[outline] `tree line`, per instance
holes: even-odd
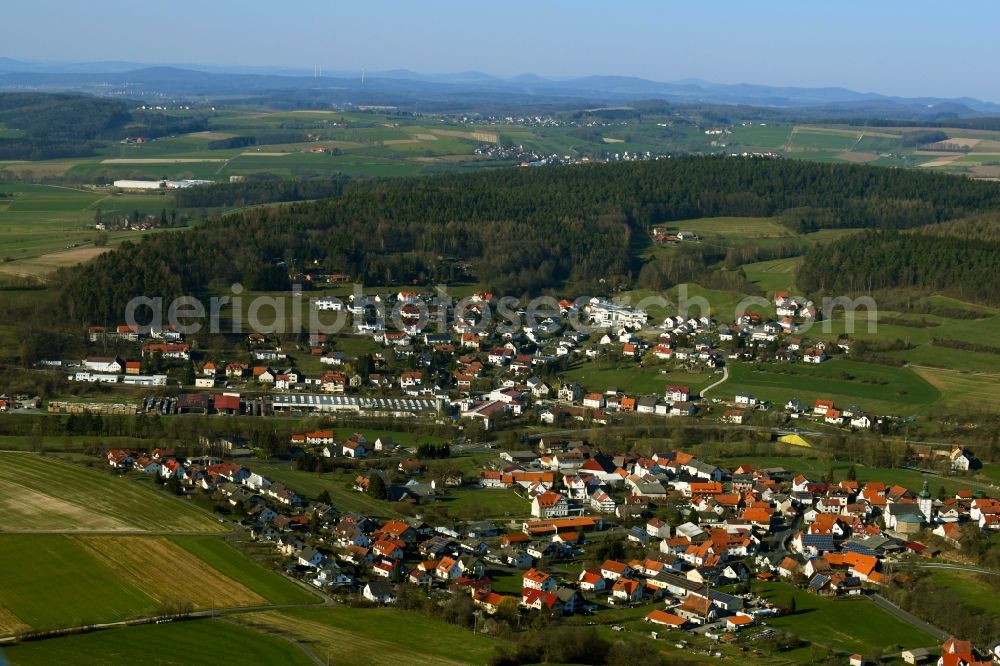
[[[864,293],[897,288],[915,288],[932,291],[968,301],[989,304],[1000,304],[1000,294],[985,287],[995,281],[1000,242],[984,242],[952,237],[936,237],[918,234],[906,234],[895,231],[871,231],[849,237],[828,245],[815,247],[806,254],[797,278],[797,285],[806,291],[843,294]]]
[[[344,175],[334,177],[303,180],[282,180],[277,178],[257,179],[249,179],[243,182],[225,183],[175,190],[174,195],[176,206],[184,208],[208,208],[224,206],[245,206],[276,202],[288,202],[339,196],[348,180]]]

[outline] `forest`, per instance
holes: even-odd
[[[174,196],[176,205],[182,208],[209,208],[223,206],[234,206],[238,207],[275,202],[288,202],[339,196],[343,189],[348,177],[324,178],[301,180],[285,180],[275,177],[231,183],[220,183],[201,187],[175,190]]]
[[[648,243],[648,230],[653,223],[710,216],[768,216],[795,210],[797,225],[880,229],[874,240],[906,245],[894,230],[949,220],[1000,207],[1000,186],[938,174],[770,159],[694,157],[645,162],[508,170],[346,183],[340,196],[274,208],[257,208],[210,220],[189,232],[151,236],[138,243],[126,243],[83,267],[63,273],[63,301],[71,317],[82,322],[116,321],[132,295],[200,294],[208,284],[241,282],[253,289],[286,289],[288,274],[308,268],[348,274],[355,280],[378,285],[453,281],[467,275],[496,292],[520,295],[561,289],[578,293],[606,293],[612,285],[631,285],[644,267],[636,252]],[[886,264],[870,256],[873,274],[866,283],[848,273],[826,274],[827,269],[841,270],[844,250],[830,255],[814,252],[805,279],[812,289],[865,288],[867,284],[914,283],[903,275],[892,277]],[[677,266],[660,266],[646,271],[646,283],[659,289],[698,273],[707,258],[694,253]],[[950,272],[969,280],[982,269],[956,268]],[[725,281],[735,287],[745,280],[736,270]],[[928,238],[928,250],[940,244]]]
[[[122,101],[82,95],[29,93],[0,93],[0,123],[8,128],[24,131],[24,136],[0,138],[0,160],[36,160],[63,157],[89,156],[107,140],[116,141],[131,136],[154,138],[170,134],[193,132],[207,129],[207,121],[202,118],[182,118],[155,112],[130,112]]]
[[[1000,255],[1000,242],[975,240],[963,238],[879,230],[849,237],[831,245],[815,247],[806,254],[796,282],[799,287],[811,293],[821,292],[843,294],[877,291],[894,288],[914,288],[927,289],[962,300],[993,305],[1000,304],[1000,294],[984,287],[996,281],[997,259]]]

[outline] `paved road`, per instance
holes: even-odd
[[[973,572],[975,573],[1000,576],[1000,571],[986,569],[969,565],[952,564],[944,563],[925,563],[905,561],[901,561],[893,564],[892,566],[917,568],[944,569]]]
[[[923,621],[900,608],[878,594],[875,594],[870,597],[874,603],[898,618],[902,620],[932,636],[939,641],[944,641],[951,635]]]
[[[748,425],[724,425],[716,422],[710,423],[699,423],[695,420],[688,419],[684,420],[685,417],[670,417],[668,424],[673,425],[683,424],[685,428],[692,429],[735,430],[753,432],[769,432],[779,435],[797,434],[806,436],[825,437],[835,433],[808,430],[797,428],[784,428]],[[588,428],[554,430],[530,434],[526,437],[529,441],[541,439],[547,437],[558,437],[562,436],[579,437],[591,430],[612,431],[645,427],[636,425],[623,425]]]
[[[723,377],[718,381],[708,386],[701,391],[701,397],[704,398],[707,393],[712,389],[728,380],[729,374],[729,366],[724,364],[723,369]]]

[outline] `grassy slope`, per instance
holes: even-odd
[[[188,531],[215,532],[223,530],[210,516],[161,493],[144,488],[131,480],[102,474],[96,471],[46,458],[20,453],[0,453],[0,481],[16,484],[55,499],[101,520],[111,519],[124,524],[124,529],[143,531]],[[33,505],[30,512],[19,514],[13,506],[0,516],[0,528],[11,530],[73,530],[87,529],[87,525],[67,521],[65,516],[50,516]]]
[[[935,570],[930,573],[930,578],[936,583],[952,588],[961,595],[965,604],[995,615],[1000,614],[1000,600],[994,588],[979,579],[976,573],[953,570]]]
[[[0,603],[24,623],[36,629],[52,628],[97,622],[122,620],[156,610],[156,604],[154,600],[118,575],[111,564],[96,557],[67,538],[55,536],[18,536],[0,537]]]
[[[230,546],[222,539],[216,537],[178,536],[171,539],[179,545],[222,574],[242,584],[264,597],[270,602],[278,605],[316,602],[318,598],[276,573],[249,559]]]
[[[796,397],[809,404],[818,399],[833,399],[839,407],[855,402],[864,409],[895,414],[922,413],[940,397],[939,392],[910,369],[868,364],[836,358],[817,366],[808,366],[804,364],[755,367],[747,364],[733,363],[730,369],[730,380],[719,389],[724,393],[751,392],[759,398],[772,401],[776,404],[784,404],[789,398]]]
[[[21,644],[5,649],[4,654],[12,666],[45,666],[62,663],[84,666],[95,666],[113,663],[141,663],[153,666],[186,664],[212,666],[244,666],[249,663],[266,664],[287,664],[291,666],[308,666],[313,663],[303,652],[285,640],[220,620],[201,620],[188,622],[132,627]]]
[[[795,614],[769,619],[767,625],[794,633],[807,640],[836,649],[853,652],[868,653],[871,647],[878,647],[887,652],[899,652],[898,648],[927,647],[935,644],[934,639],[891,615],[866,599],[832,599],[815,596],[784,583],[769,583],[754,586],[758,593],[785,607],[791,596],[795,598],[797,609]]]
[[[132,577],[112,560],[98,555],[71,538],[52,535],[8,535],[0,537],[0,608],[5,608],[23,623],[35,629],[43,629],[89,623],[114,621],[159,612],[163,604],[158,586]],[[318,599],[289,581],[251,561],[217,537],[175,537],[175,541],[201,561],[199,575],[205,571],[210,578],[230,578],[230,587],[238,583],[272,604],[315,603]],[[170,571],[158,568],[147,573],[152,578],[170,577]],[[217,607],[220,602],[205,598],[198,601],[197,607]],[[181,598],[194,599],[195,595],[187,595],[182,591],[186,581],[178,580]],[[135,537],[105,537],[117,539],[130,539]]]
[[[320,609],[299,609],[240,616],[239,621],[255,626],[265,627],[310,643],[321,659],[327,657],[347,663],[376,663],[439,664],[484,663],[492,654],[497,641],[454,626],[409,612],[392,609],[361,609],[333,607]]]
[[[291,469],[286,466],[271,465],[259,463],[252,463],[247,466],[253,471],[260,473],[273,481],[280,481],[286,484],[300,494],[310,498],[315,498],[325,490],[329,492],[333,505],[343,512],[356,511],[379,517],[399,517],[399,513],[391,503],[375,499],[347,487],[348,483],[355,477],[351,474],[319,474]]]

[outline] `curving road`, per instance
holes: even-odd
[[[703,399],[708,392],[708,391],[723,383],[728,380],[729,374],[729,366],[724,364],[723,369],[723,377],[718,381],[706,387],[702,390],[700,394]]]

